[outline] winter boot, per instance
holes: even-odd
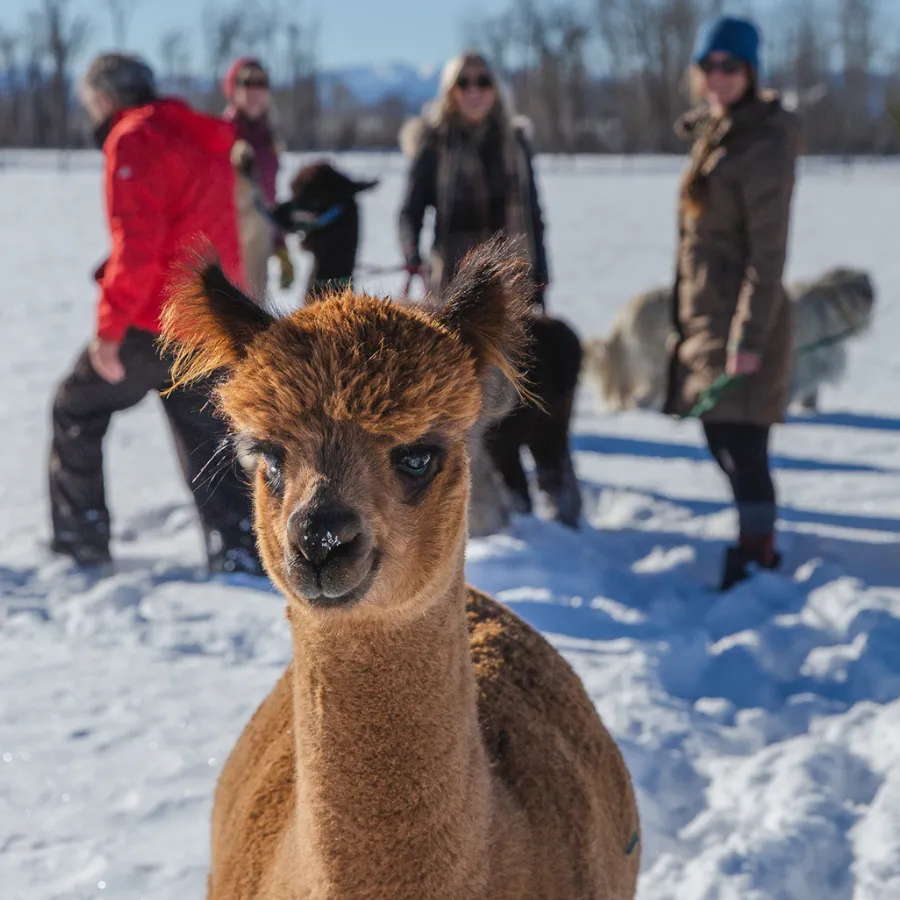
[[[774,549],[774,535],[759,537],[741,536],[738,545],[726,549],[720,591],[726,591],[750,577],[754,569],[776,570],[780,565],[783,557]]]
[[[51,551],[57,554],[70,557],[77,565],[85,567],[98,566],[111,562],[109,547],[109,524],[104,514],[89,510],[84,516],[79,518],[77,522],[69,520],[64,527],[59,527],[58,522],[50,547]]]

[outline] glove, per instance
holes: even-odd
[[[273,255],[279,260],[280,266],[280,286],[282,290],[288,290],[294,282],[295,275],[294,268],[287,247],[283,245],[276,249]]]
[[[409,256],[404,269],[407,274],[411,276],[419,276],[423,275],[423,264],[421,258],[417,252]]]
[[[248,178],[252,176],[255,159],[255,154],[251,145],[246,141],[242,139],[238,139],[232,146],[230,154],[231,163],[234,169]]]

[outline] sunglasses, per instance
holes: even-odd
[[[733,75],[741,71],[744,65],[743,62],[735,57],[728,57],[721,60],[713,60],[708,58],[702,59],[699,63],[699,68],[707,75],[716,72],[720,72],[726,75]]]
[[[470,78],[466,76],[460,76],[456,82],[456,87],[463,91],[467,90],[471,87],[475,87],[482,90],[486,90],[492,88],[494,84],[490,76],[482,74],[474,78]]]
[[[250,77],[240,79],[236,82],[238,86],[246,88],[252,88],[267,89],[269,85],[268,79],[263,77]]]

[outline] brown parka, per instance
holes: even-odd
[[[672,353],[666,413],[685,416],[724,371],[728,350],[760,354],[761,371],[730,385],[716,405],[702,416],[705,421],[752,423],[767,426],[783,420],[790,373],[792,345],[792,313],[782,281],[788,238],[790,208],[800,141],[797,117],[783,108],[776,95],[753,95],[720,118],[712,118],[704,105],[689,112],[675,126],[680,135],[695,142],[681,187],[676,287],[674,293],[674,321],[677,338]]]

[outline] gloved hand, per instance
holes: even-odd
[[[404,269],[409,276],[422,276],[424,271],[422,260],[418,253],[416,253],[409,256]]]
[[[280,264],[280,286],[282,290],[288,290],[294,282],[295,274],[294,268],[287,247],[283,245],[276,249],[273,255],[277,258]]]
[[[248,178],[252,177],[253,169],[255,162],[255,154],[253,148],[246,140],[238,139],[232,146],[230,154],[231,163],[234,169]]]

